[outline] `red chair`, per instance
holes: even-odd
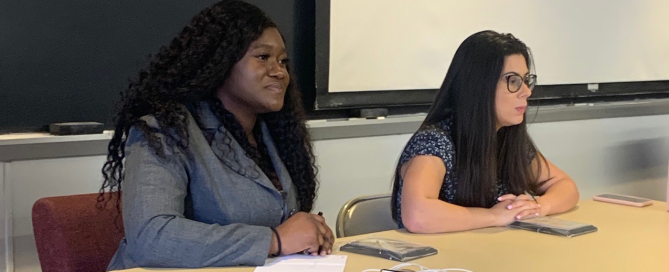
[[[121,215],[116,210],[116,198],[110,199],[104,209],[99,209],[102,205],[97,203],[98,194],[90,194],[40,198],[32,207],[32,219],[37,249],[42,271],[47,272],[84,272],[105,271],[119,244],[124,235]]]

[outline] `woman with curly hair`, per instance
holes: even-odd
[[[305,115],[295,83],[291,77],[283,39],[273,22],[258,8],[242,1],[224,0],[201,11],[168,46],[162,47],[146,69],[142,70],[122,94],[122,106],[116,118],[115,133],[109,145],[108,159],[102,170],[105,179],[101,191],[101,202],[109,198],[103,195],[107,192],[121,194],[125,237],[107,269],[114,270],[136,267],[216,267],[246,265],[263,265],[267,257],[298,253],[330,255],[334,236],[322,217],[310,213],[315,199],[317,184],[312,147],[305,124]]]

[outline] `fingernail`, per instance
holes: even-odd
[[[535,213],[536,216],[539,216],[539,213]]]
[[[516,219],[520,219],[521,217],[520,216],[516,216]]]
[[[508,205],[507,208],[507,209],[511,209],[512,207],[512,205]]]
[[[541,205],[539,204],[536,205],[539,207],[541,207]]]
[[[500,201],[501,201],[502,197],[498,197],[497,200]]]

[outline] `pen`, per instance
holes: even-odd
[[[322,248],[322,246],[319,246],[318,250],[318,254],[320,255]],[[321,216],[322,218],[323,214],[323,213],[319,211],[318,214],[318,216]]]
[[[308,249],[306,249],[301,253],[307,255],[309,254]],[[322,246],[319,246],[317,254],[321,254],[320,253],[322,249]],[[321,216],[324,214],[321,212],[319,212],[318,215]]]

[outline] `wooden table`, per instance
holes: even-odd
[[[665,202],[655,202],[650,207],[638,208],[587,200],[580,202],[578,207],[571,211],[557,216],[563,219],[592,224],[599,228],[597,232],[571,238],[561,237],[527,231],[504,228],[491,228],[455,233],[429,235],[411,234],[401,230],[375,233],[338,239],[335,244],[336,248],[349,241],[368,237],[393,238],[433,246],[440,252],[436,255],[412,261],[430,268],[464,268],[475,272],[488,271],[560,271],[599,271],[603,272],[620,271],[669,271],[669,213]],[[350,272],[374,268],[389,268],[400,263],[394,261],[343,252],[333,253],[348,255],[345,271]],[[198,271],[249,272],[254,271],[253,266],[242,268],[214,268],[198,269]],[[130,272],[153,271],[157,269],[137,269],[125,270]]]

